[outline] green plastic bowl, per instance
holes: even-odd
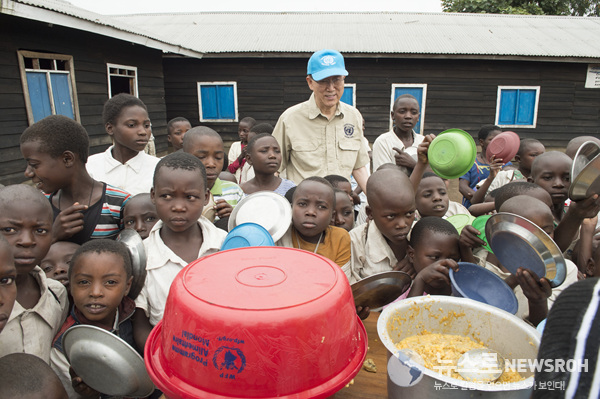
[[[471,224],[475,219],[475,217],[471,215],[463,214],[457,214],[449,217],[446,220],[452,224],[456,229],[459,234],[461,233],[462,229],[466,226]]]
[[[488,252],[493,253],[493,252],[486,238],[485,227],[488,220],[491,216],[492,215],[483,215],[478,217],[472,221],[471,225],[481,233],[477,236],[485,242],[485,245],[483,246]]]
[[[476,158],[477,152],[476,144],[470,134],[460,129],[450,129],[440,133],[431,143],[428,150],[428,155],[429,163],[433,171],[442,178],[449,179],[455,179],[465,174],[470,170],[474,163]]]

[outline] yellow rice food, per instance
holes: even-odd
[[[396,344],[397,349],[411,349],[421,355],[425,362],[425,367],[441,374],[457,379],[464,380],[457,372],[456,367],[459,358],[467,351],[474,349],[486,348],[483,344],[477,342],[471,338],[465,336],[445,334],[430,333],[425,330],[422,334],[411,336],[404,339]],[[512,370],[506,369],[497,382],[503,383],[516,382],[525,379],[517,372]]]

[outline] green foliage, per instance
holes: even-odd
[[[483,13],[510,14],[537,15],[563,15],[586,16],[600,16],[600,0],[540,0],[536,1],[532,0],[441,0],[444,12]]]

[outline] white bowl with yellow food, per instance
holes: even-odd
[[[541,335],[531,326],[512,314],[489,305],[466,298],[443,296],[424,296],[393,303],[383,311],[378,320],[378,335],[389,352],[388,373],[388,395],[389,399],[404,398],[471,398],[475,397],[496,398],[529,398],[533,385],[533,371],[529,365],[536,360]],[[503,357],[506,365],[502,376],[495,382],[487,383],[464,380],[457,372],[457,361],[465,352],[477,348],[487,348]],[[415,357],[405,355],[414,351],[425,361],[415,361]]]

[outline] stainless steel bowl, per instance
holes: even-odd
[[[106,395],[133,397],[146,397],[154,391],[154,386],[148,375],[142,357],[129,345],[119,337],[101,328],[89,325],[78,325],[67,330],[62,338],[65,354],[71,366],[75,372],[88,386]]]
[[[566,277],[566,262],[560,250],[552,238],[532,222],[520,216],[509,213],[501,212],[490,217],[486,225],[486,236],[491,247],[501,264],[514,275],[519,267],[531,270],[539,277],[544,277],[549,280],[552,287],[556,287],[562,284]]]
[[[131,288],[128,295],[130,298],[135,300],[141,291],[144,285],[146,277],[146,261],[147,261],[145,249],[141,236],[134,229],[123,229],[116,238],[116,240],[123,243],[129,251],[132,263],[133,275],[133,280]]]
[[[533,372],[529,371],[521,373],[526,379],[519,382],[500,384],[478,384],[474,387],[473,383],[456,379],[426,368],[402,355],[396,347],[396,343],[407,337],[421,333],[425,330],[434,333],[451,334],[475,337],[490,349],[498,353],[508,361],[520,359],[531,361],[536,359],[540,341],[540,334],[532,327],[516,316],[492,306],[465,298],[442,296],[426,296],[415,298],[411,298],[391,304],[380,315],[377,325],[378,336],[391,356],[388,363],[388,398],[393,399],[471,398],[478,397],[505,399],[529,399],[533,385]],[[401,368],[410,370],[411,378],[403,380],[397,376]]]
[[[405,292],[410,287],[412,279],[407,273],[400,271],[391,271],[376,274],[368,277],[351,285],[352,291],[354,298],[355,305],[363,307],[367,306],[372,309],[380,308],[392,302]]]
[[[589,197],[596,193],[600,193],[600,146],[596,143],[592,141],[587,141],[581,145],[574,158],[571,173],[571,177],[572,181],[569,190],[569,198],[575,201],[581,200]]]

